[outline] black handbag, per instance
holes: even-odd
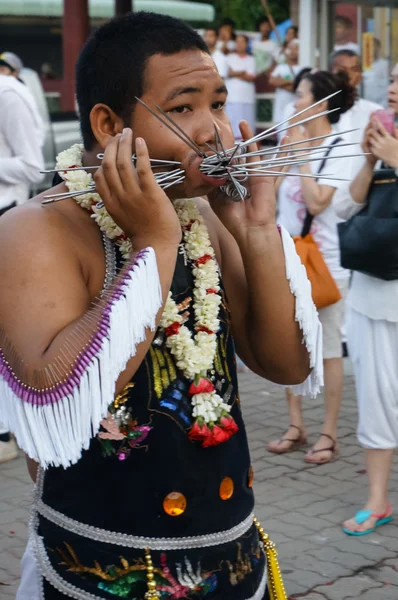
[[[382,280],[398,280],[398,181],[394,170],[388,168],[375,171],[365,206],[362,210],[347,221],[338,224],[338,231],[340,242],[341,265],[347,269],[364,273]]]

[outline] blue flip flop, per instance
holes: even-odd
[[[364,510],[358,511],[355,517],[355,521],[357,524],[361,524],[365,522],[371,517],[377,518],[375,526],[364,531],[352,531],[345,527],[343,527],[343,531],[347,534],[351,536],[361,536],[366,535],[375,531],[377,527],[391,522],[393,518],[392,515],[386,516],[393,509],[390,502],[384,514],[376,514],[369,510]]]

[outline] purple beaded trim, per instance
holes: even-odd
[[[79,384],[81,378],[88,367],[97,354],[101,351],[105,339],[108,337],[110,329],[110,318],[114,304],[124,295],[127,282],[135,268],[138,261],[146,256],[148,251],[144,249],[138,252],[133,262],[127,269],[125,273],[116,286],[111,298],[105,307],[97,328],[90,341],[82,351],[76,360],[69,375],[65,379],[62,383],[57,384],[52,388],[44,390],[38,390],[26,385],[20,381],[10,367],[4,356],[3,352],[0,348],[0,377],[2,377],[11,389],[22,401],[35,406],[43,406],[58,402],[67,396],[73,394],[74,390]]]

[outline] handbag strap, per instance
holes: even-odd
[[[328,147],[322,159],[321,164],[318,170],[317,175],[316,181],[318,181],[320,173],[321,173],[334,146],[341,141],[342,141],[342,137],[336,137],[333,141]],[[302,238],[309,234],[312,224],[315,215],[311,215],[307,208],[306,215],[304,221],[302,230],[301,235]]]

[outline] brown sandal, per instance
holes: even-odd
[[[303,433],[300,427],[290,424],[289,427],[280,439],[275,444],[280,445],[285,442],[289,442],[290,446],[285,449],[271,448],[269,443],[266,449],[270,452],[277,454],[283,454],[292,452],[303,446],[307,444],[307,438]],[[296,428],[299,432],[299,437],[295,439],[288,438],[284,437],[290,428]]]
[[[326,437],[332,441],[332,446],[315,450],[312,448],[309,452],[305,457],[305,461],[306,463],[319,465],[328,463],[333,461],[338,456],[338,452],[337,441],[328,434],[321,433],[319,437]],[[330,458],[326,459],[316,459],[310,458],[315,455],[315,454],[323,452],[330,452]]]

